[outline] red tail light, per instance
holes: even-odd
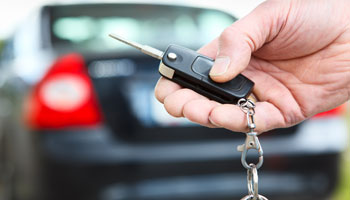
[[[35,86],[29,97],[26,107],[25,119],[32,128],[59,128],[77,126],[91,126],[99,124],[101,121],[101,115],[91,81],[88,76],[84,60],[79,54],[69,54],[62,57],[58,58],[41,81]]]

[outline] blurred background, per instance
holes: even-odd
[[[168,115],[154,97],[154,87],[159,76],[157,69],[160,62],[108,37],[108,33],[116,33],[132,40],[164,50],[170,42],[196,50],[219,35],[223,29],[248,13],[262,1],[225,0],[211,1],[207,0],[149,1],[103,1],[3,0],[0,5],[0,200],[53,200],[58,199],[113,200],[154,200],[237,199],[247,195],[246,172],[240,161],[240,153],[236,151],[236,146],[244,142],[245,134],[201,127],[186,120],[174,118]],[[349,106],[342,106],[316,116],[294,127],[270,131],[260,136],[264,150],[265,163],[259,171],[259,192],[270,199],[335,200],[350,200]],[[247,156],[254,162],[254,151]]]

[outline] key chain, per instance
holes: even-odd
[[[248,195],[242,198],[241,200],[269,200],[263,196],[258,194],[258,174],[257,170],[262,166],[263,162],[263,151],[256,133],[254,130],[256,127],[254,120],[255,108],[255,104],[252,100],[243,98],[238,101],[237,104],[246,115],[247,123],[249,130],[246,134],[246,139],[244,144],[238,146],[237,149],[238,151],[242,152],[241,158],[241,162],[243,166],[247,169],[247,177],[248,191]],[[252,163],[248,164],[246,160],[247,153],[250,149],[254,149],[258,151],[259,156],[259,160],[256,165]]]

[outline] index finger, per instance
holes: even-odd
[[[155,87],[155,96],[159,102],[164,103],[164,99],[169,95],[182,88],[179,84],[173,82],[161,76],[157,83]]]

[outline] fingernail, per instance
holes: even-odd
[[[230,58],[226,56],[224,57],[220,57],[216,58],[216,59],[212,68],[210,72],[210,76],[218,76],[222,75],[227,72],[228,67],[230,63]]]
[[[211,124],[219,128],[221,128],[221,126],[220,126],[214,122],[212,121],[211,117],[208,117],[209,120]]]

